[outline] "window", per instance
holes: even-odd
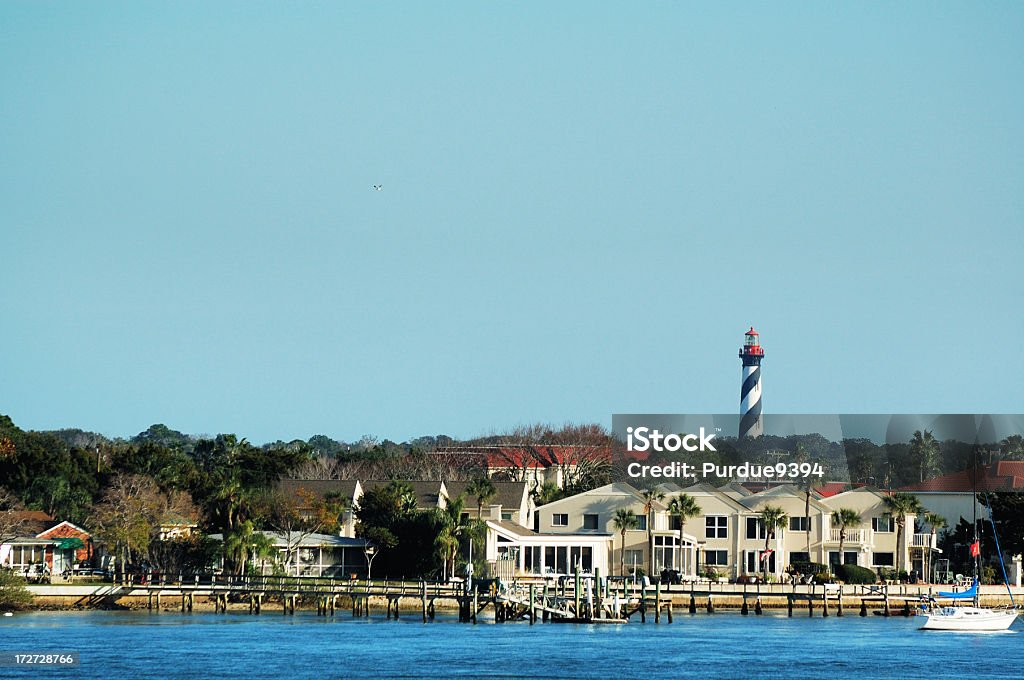
[[[502,511],[501,516],[502,520],[508,521],[512,521],[514,516],[514,512],[506,512]]]
[[[568,526],[568,515],[564,513],[552,513],[552,526]]]
[[[766,534],[764,524],[760,517],[746,517],[746,539],[766,539]]]
[[[792,531],[807,532],[810,526],[809,517],[805,516],[794,516],[790,517],[789,528]]]
[[[876,567],[891,567],[895,564],[893,552],[873,552],[872,564]]]
[[[544,574],[557,574],[564,575],[570,573],[569,556],[568,546],[544,546]]]
[[[678,515],[669,515],[668,529],[677,531],[682,528],[682,524],[681,519]]]
[[[775,557],[775,551],[768,552],[766,561],[761,559],[764,553],[761,549],[756,551],[746,551],[746,572],[753,574],[763,571],[765,568],[764,564],[767,562],[767,572],[775,572],[776,568]]]
[[[805,552],[789,552],[789,564],[802,563],[806,563],[810,562],[810,557],[809,553]]]
[[[624,562],[627,570],[627,574],[631,572],[634,565],[639,568],[644,567],[645,564],[643,556],[643,550],[631,549],[625,551]]]
[[[728,566],[728,550],[705,550],[703,553],[704,559],[704,563],[709,566]]]
[[[877,517],[872,518],[872,530],[879,533],[892,533],[894,530],[894,522],[891,514],[887,513]]]
[[[642,515],[637,515],[636,517],[637,521],[637,525],[635,529],[637,530],[646,531],[647,529],[647,517]]]
[[[654,563],[656,572],[663,568],[674,569],[677,562],[677,556],[679,541],[678,537],[674,536],[654,536]]]
[[[527,546],[524,549],[524,567],[527,572],[538,574],[541,573],[541,550],[539,547]]]
[[[574,546],[570,548],[569,556],[570,562],[569,564],[572,574],[578,566],[582,572],[591,572],[593,568],[593,558],[592,547],[588,546]]]
[[[706,538],[727,538],[727,529],[728,517],[724,516],[706,516]]]
[[[842,563],[846,564],[857,565],[857,551],[844,551],[843,556]],[[828,558],[830,566],[836,566],[840,564],[840,555],[838,551],[829,551]]]
[[[583,514],[583,530],[598,530],[598,514]]]

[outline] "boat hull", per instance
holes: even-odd
[[[1007,630],[1017,618],[1017,610],[996,610],[972,607],[942,607],[942,608],[923,614],[927,619],[921,630],[967,631],[986,632]]]

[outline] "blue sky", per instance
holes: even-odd
[[[611,422],[611,413],[732,411],[738,409],[742,335],[751,323],[763,333],[765,412],[1022,412],[1020,344],[1024,200],[1024,5],[1018,3],[790,3],[149,3],[7,3],[0,4],[0,229],[3,244],[0,409],[26,429],[80,428],[128,437],[157,422],[191,433],[233,432],[257,442],[322,434],[349,440],[368,433],[399,440],[425,434],[476,435],[529,422]]]

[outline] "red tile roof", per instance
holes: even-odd
[[[853,484],[845,482],[828,482],[814,489],[821,497],[826,498],[831,497],[852,489],[866,486],[863,484]]]
[[[508,445],[504,446],[493,446],[439,447],[435,453],[451,454],[455,453],[480,455],[485,457],[488,468],[517,468],[542,469],[562,465],[571,465],[583,460],[611,461],[611,453],[609,449],[597,447],[566,445],[550,445],[546,446],[530,445]]]
[[[979,466],[977,476],[977,491],[982,492],[1013,491],[1024,491],[1024,461],[1000,461],[994,464]],[[923,482],[903,487],[902,491],[941,492],[972,492],[974,488],[974,468],[963,470],[927,480]]]
[[[16,511],[12,513],[14,521],[21,523],[18,529],[19,536],[35,536],[42,533],[58,524],[56,520],[45,512],[39,511]]]

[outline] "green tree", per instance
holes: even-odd
[[[257,529],[252,521],[247,519],[241,521],[234,526],[231,531],[225,533],[223,547],[225,562],[225,570],[238,575],[244,574],[251,560],[258,556],[267,556],[273,552],[273,540]]]
[[[777,506],[767,505],[762,508],[760,514],[760,518],[765,530],[765,548],[762,557],[762,570],[767,581],[769,559],[767,557],[770,540],[775,538],[778,530],[784,527],[788,520],[788,516],[782,508]]]
[[[677,566],[681,569],[682,565],[681,554],[683,543],[684,526],[687,520],[698,516],[702,513],[699,505],[693,497],[684,493],[680,493],[669,500],[668,505],[668,515],[679,518],[679,530],[678,542],[680,554],[680,562]]]
[[[27,589],[25,580],[8,569],[0,569],[0,610],[15,610],[24,609],[32,606],[34,602],[31,592]]]
[[[634,529],[638,526],[638,520],[633,510],[624,508],[619,508],[615,513],[613,517],[613,527],[620,532],[621,539],[620,562],[620,576],[624,576],[625,535],[627,531]]]
[[[903,571],[903,537],[905,532],[907,516],[922,514],[923,507],[917,497],[911,494],[903,492],[895,492],[885,498],[885,505],[892,515],[897,525],[897,559],[896,564],[897,572]]]
[[[927,430],[923,431],[917,430],[910,441],[910,453],[912,460],[916,460],[919,467],[920,477],[919,481],[924,481],[940,471],[939,462],[940,447],[932,432]]]
[[[999,444],[1001,456],[1002,460],[1016,460],[1014,461],[1024,460],[1024,436],[1016,434],[1003,439]]]
[[[832,512],[831,521],[832,525],[839,528],[840,533],[839,550],[839,560],[840,564],[844,564],[844,548],[847,535],[847,529],[857,527],[863,522],[863,518],[855,509],[847,508],[840,508]]]
[[[449,499],[443,508],[438,508],[434,511],[438,520],[440,528],[435,538],[435,549],[438,556],[442,561],[442,578],[445,580],[456,573],[456,558],[461,541],[464,537],[472,540],[473,529],[481,522],[474,522],[464,515],[465,501],[463,496],[459,495],[453,499]]]
[[[646,521],[648,556],[648,573],[652,575],[654,571],[653,548],[653,536],[652,532],[653,528],[652,514],[655,503],[659,503],[665,499],[665,493],[657,489],[643,489],[641,492],[641,498],[643,502],[643,510]]]
[[[563,496],[561,490],[557,485],[552,482],[545,482],[533,490],[532,495],[537,506],[541,506],[559,499]]]
[[[482,506],[487,503],[497,495],[497,488],[491,479],[484,474],[473,479],[466,489],[469,495],[476,498],[477,502],[477,519],[482,521]]]
[[[998,528],[998,535],[1003,554],[1012,555],[1024,553],[1024,493],[1018,492],[1001,492],[999,493],[979,495],[979,501],[988,508],[991,517]]]
[[[441,550],[436,539],[442,529],[436,512],[418,512],[416,495],[407,483],[393,481],[386,485],[371,487],[360,497],[356,511],[356,536],[365,538],[377,547],[378,551],[374,559],[374,573],[383,573],[394,577],[426,575],[442,566],[440,553],[449,554]]]

